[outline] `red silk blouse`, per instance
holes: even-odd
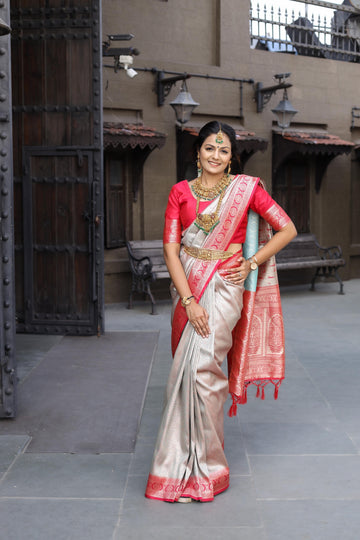
[[[180,243],[182,231],[189,227],[196,217],[196,205],[197,201],[192,192],[187,179],[174,185],[171,190],[169,195],[168,204],[165,213],[165,223],[163,239],[164,243]],[[284,227],[287,223],[291,221],[289,216],[285,212],[259,184],[255,190],[249,206],[254,211],[266,220],[272,227],[276,231]],[[247,222],[247,215],[240,223],[233,236],[230,242],[241,244],[245,241]],[[200,201],[199,206],[199,211],[203,212],[211,201]]]

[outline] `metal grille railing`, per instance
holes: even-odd
[[[348,0],[344,0],[344,4],[339,6],[329,2],[310,0],[295,0],[299,5],[300,9],[296,10],[252,3],[250,11],[250,35],[252,48],[265,50],[352,62],[360,62],[360,11],[352,7]],[[325,8],[330,15],[312,14],[308,15],[307,9],[309,4],[318,8]],[[329,13],[329,6],[335,7]]]

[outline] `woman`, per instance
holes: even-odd
[[[236,404],[246,402],[246,388],[254,383],[264,399],[264,387],[271,381],[275,386],[275,398],[280,383],[284,376],[284,337],[274,255],[296,236],[295,226],[287,215],[264,190],[258,178],[243,175],[231,176],[231,161],[237,158],[235,131],[230,126],[213,121],[201,128],[196,144],[199,174],[198,178],[189,182],[183,181],[173,186],[165,215],[164,256],[172,281],[171,289],[173,300],[172,327],[172,346],[174,358],[167,386],[163,415],[145,495],[150,498],[173,502],[210,501],[229,486],[229,471],[224,452],[223,408],[229,389],[234,400],[229,415],[236,415]],[[228,355],[228,377],[222,372],[221,365]],[[271,229],[278,231],[272,238]]]

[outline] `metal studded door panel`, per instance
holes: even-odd
[[[15,353],[15,301],[14,278],[14,249],[13,226],[13,201],[12,142],[11,93],[11,76],[10,39],[9,35],[0,35],[0,417],[10,418],[15,416],[16,410],[16,376]],[[9,26],[10,18],[9,2],[0,2],[0,16]]]
[[[15,0],[11,2],[13,27],[12,46],[14,72],[13,87],[15,195],[16,283],[18,330],[24,332],[87,334],[100,333],[103,326],[103,212],[101,57],[101,39],[100,0],[25,0]]]

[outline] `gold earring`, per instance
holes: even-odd
[[[231,170],[231,160],[230,160],[228,165],[228,169],[227,174],[229,177]]]
[[[201,176],[202,172],[202,167],[201,165],[199,153],[198,152],[197,159],[197,171],[198,177]]]

